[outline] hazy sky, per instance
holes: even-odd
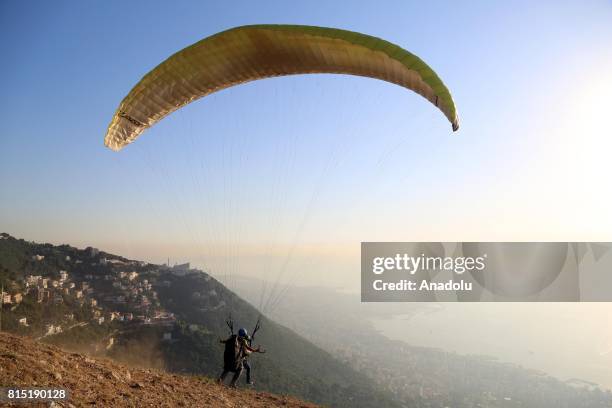
[[[193,260],[216,271],[318,270],[320,277],[342,269],[333,283],[357,279],[359,241],[563,240],[611,241],[612,219],[608,206],[612,197],[609,110],[612,87],[612,5],[609,1],[491,2],[219,2],[66,2],[1,2],[0,7],[0,112],[0,230],[32,240],[96,246],[132,257],[153,260]],[[445,117],[418,95],[387,83],[362,78],[325,75],[279,78],[250,83],[209,96],[168,117],[123,151],[115,153],[102,146],[106,127],[121,99],[144,74],[175,51],[220,30],[251,23],[289,23],[340,27],[382,37],[419,55],[436,70],[454,95],[461,118],[461,130],[453,135]]]

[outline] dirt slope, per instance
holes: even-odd
[[[59,387],[69,390],[70,400],[54,406],[79,407],[87,406],[112,407],[193,407],[299,407],[310,408],[316,405],[300,401],[292,397],[280,396],[247,390],[235,390],[215,384],[211,379],[170,374],[161,371],[129,368],[108,360],[93,359],[81,354],[67,352],[55,347],[40,343],[30,339],[0,332],[0,386]]]

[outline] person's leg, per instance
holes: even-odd
[[[251,367],[248,361],[246,359],[243,364],[243,367],[246,371],[246,382],[247,384],[251,384]]]
[[[242,366],[240,366],[236,371],[231,381],[229,386],[235,388],[236,386],[236,384],[242,372]]]
[[[223,383],[225,379],[225,378],[229,372],[228,370],[224,369],[222,373],[219,377],[218,379],[218,383]]]

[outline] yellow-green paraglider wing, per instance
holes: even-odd
[[[398,46],[384,40],[355,32],[331,28],[290,25],[253,25],[234,28],[206,38],[176,53],[145,75],[122,101],[109,125],[104,144],[114,150],[119,150],[136,139],[142,132],[172,112],[199,98],[228,87],[250,81],[270,77],[299,74],[320,73],[348,74],[375,78],[394,83],[414,91],[426,98],[441,110],[452,124],[453,130],[458,130],[458,116],[453,100],[447,88],[434,71],[419,58]]]

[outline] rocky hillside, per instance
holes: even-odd
[[[212,406],[217,407],[314,407],[316,406],[290,397],[245,390],[235,390],[215,384],[211,379],[204,377],[174,375],[155,370],[134,369],[106,360],[97,360],[81,354],[65,352],[56,347],[40,343],[27,338],[0,332],[0,386],[47,387],[57,387],[67,389],[70,395],[69,401],[61,402],[56,406],[76,407],[96,405],[101,406],[126,407]]]

